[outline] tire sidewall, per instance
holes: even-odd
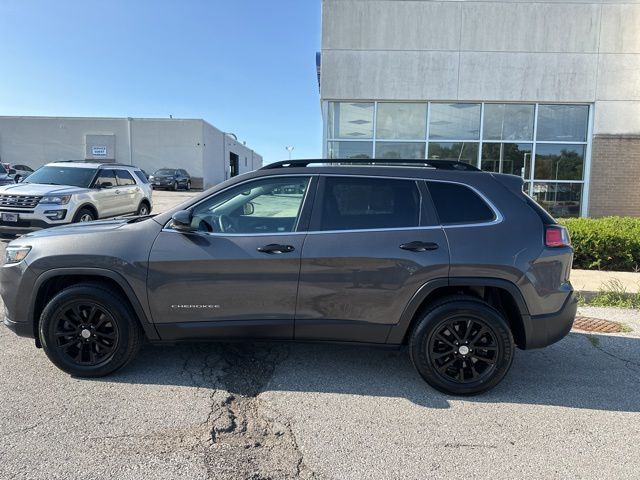
[[[92,220],[96,220],[96,217],[92,211],[84,207],[83,206],[75,215],[73,221],[73,223],[79,223],[81,222],[81,218],[84,214],[88,214],[92,216]]]
[[[56,295],[46,306],[41,314],[38,332],[43,349],[52,363],[62,370],[74,376],[91,377],[103,376],[113,372],[124,365],[130,357],[131,349],[135,348],[135,333],[133,329],[137,327],[131,313],[122,300],[110,292],[97,287],[83,286],[79,286],[66,289]],[[108,360],[96,366],[90,366],[78,365],[69,358],[55,345],[55,336],[56,320],[60,311],[71,303],[83,299],[96,303],[101,308],[109,312],[118,328],[118,344],[114,353]]]
[[[512,365],[515,346],[509,326],[500,313],[485,303],[478,301],[462,301],[445,303],[427,312],[417,325],[410,338],[410,352],[411,358],[420,375],[433,387],[443,392],[456,395],[471,395],[483,392],[492,388],[502,380]],[[432,364],[429,348],[430,340],[442,323],[452,318],[453,317],[466,316],[472,319],[479,319],[490,327],[498,345],[496,368],[491,375],[473,382],[462,384],[447,379],[440,374]]]

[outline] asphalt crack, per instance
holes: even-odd
[[[207,421],[210,428],[209,447],[205,455],[209,478],[220,480],[230,479],[271,480],[318,477],[307,468],[289,422],[259,399],[259,395],[272,377],[277,365],[287,358],[290,347],[280,344],[232,344],[221,346],[222,365],[215,383],[219,386],[212,395],[212,409]]]

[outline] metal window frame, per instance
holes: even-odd
[[[482,150],[485,143],[495,144],[502,143],[524,143],[531,144],[532,148],[529,175],[522,179],[528,183],[528,194],[532,197],[534,184],[547,183],[569,183],[582,184],[580,216],[588,216],[589,199],[594,113],[595,104],[591,103],[579,102],[535,102],[491,101],[481,102],[453,100],[449,101],[406,101],[390,100],[386,101],[372,100],[338,100],[328,99],[323,101],[323,114],[326,119],[323,128],[323,151],[327,159],[329,142],[339,141],[354,142],[373,142],[372,154],[375,160],[377,142],[404,143],[425,143],[425,159],[429,158],[430,143],[478,143],[478,150],[476,166],[481,169],[482,159]],[[480,105],[480,115],[479,140],[453,139],[430,139],[430,123],[433,103],[441,104],[462,103]],[[378,140],[377,135],[377,115],[379,103],[414,103],[427,104],[425,137],[413,139],[390,139]],[[486,104],[505,104],[534,105],[533,133],[531,139],[499,140],[484,140],[484,120],[485,108]],[[579,105],[588,107],[588,120],[586,136],[586,141],[537,140],[538,132],[539,110],[540,105]],[[585,151],[583,169],[583,178],[579,180],[544,180],[535,178],[535,169],[537,149],[537,144],[581,145],[585,146]],[[329,102],[360,103],[374,103],[373,138],[362,138],[345,139],[328,137],[328,108]]]

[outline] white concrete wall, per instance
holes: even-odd
[[[472,101],[579,102],[595,103],[594,134],[640,133],[640,0],[549,1],[545,2],[517,1],[341,0],[323,0],[321,96],[323,100],[422,100]]]
[[[262,166],[262,157],[242,143],[236,140],[230,135],[219,130],[206,122],[203,122],[204,153],[203,157],[204,171],[204,187],[208,188],[230,178],[229,152],[233,152],[239,156],[239,174],[250,172]]]
[[[51,117],[0,117],[0,159],[4,162],[28,165],[35,169],[49,162],[63,160],[82,160],[86,158],[85,135],[113,135],[115,139],[115,162],[133,164],[151,173],[160,168],[185,168],[193,178],[204,179],[204,184],[211,186],[224,181],[229,175],[228,152],[232,151],[239,155],[240,174],[259,168],[262,164],[262,158],[246,146],[229,136],[224,136],[222,132],[201,119],[77,118]]]

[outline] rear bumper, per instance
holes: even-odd
[[[568,296],[560,310],[552,314],[545,315],[531,316],[525,323],[526,349],[541,348],[552,344],[562,339],[568,334],[572,327],[577,310],[578,300],[573,290]]]

